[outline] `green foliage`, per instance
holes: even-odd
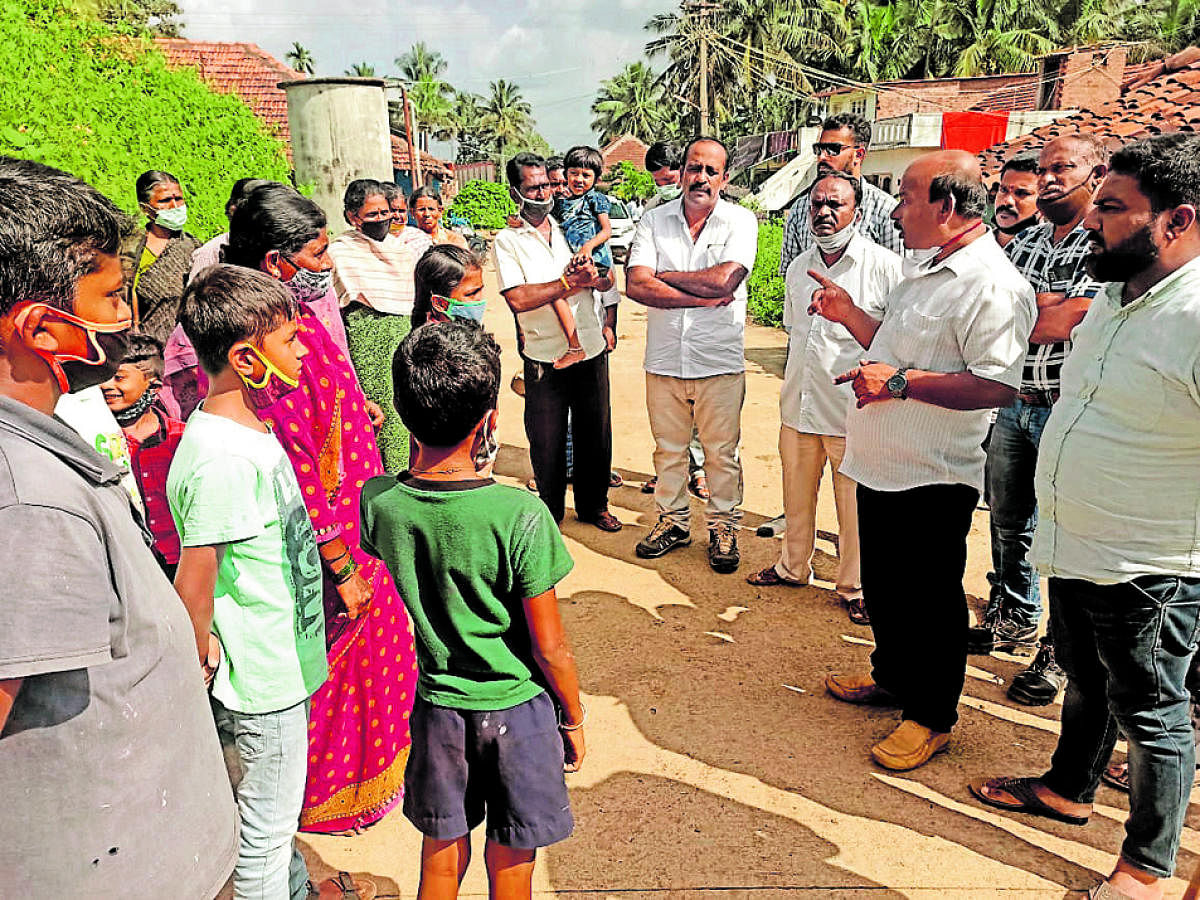
[[[747,281],[748,295],[748,309],[751,315],[759,324],[775,327],[781,326],[784,300],[784,280],[778,273],[781,260],[783,225],[777,221],[759,224],[757,254],[754,267]]]
[[[136,213],[135,180],[143,171],[162,168],[180,177],[189,208],[188,230],[202,239],[226,229],[224,206],[232,181],[244,176],[287,181],[289,168],[282,142],[268,135],[248,107],[236,97],[216,94],[200,81],[195,71],[169,71],[163,56],[130,28],[119,29],[79,16],[65,0],[9,0],[0,7],[0,119],[0,152],[58,167],[87,180],[131,213]]]
[[[510,197],[506,186],[496,183],[477,180],[472,180],[463,186],[447,212],[465,218],[477,229],[499,229],[504,227],[506,217],[517,214],[517,207]]]
[[[612,168],[605,179],[611,186],[610,193],[624,201],[636,199],[646,199],[656,194],[656,186],[650,173],[636,167],[628,161],[622,160]]]

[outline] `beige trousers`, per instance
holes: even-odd
[[[786,524],[781,557],[774,568],[781,578],[808,584],[812,574],[811,562],[815,545],[818,490],[827,459],[831,467],[838,524],[838,549],[839,563],[836,587],[837,593],[848,599],[861,597],[860,560],[855,482],[838,471],[845,453],[845,438],[800,432],[784,424],[780,430],[779,446],[783,473],[783,495]]]
[[[741,412],[745,395],[745,373],[727,374],[695,379],[684,379],[646,373],[646,395],[650,424],[655,441],[654,463],[657,480],[655,500],[660,518],[687,530],[690,526],[688,493],[688,446],[695,428],[705,455],[705,471],[711,496],[706,507],[706,523],[710,529],[719,522],[737,523],[741,517],[740,507],[743,497],[742,471],[738,454]]]

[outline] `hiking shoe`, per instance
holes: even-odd
[[[666,520],[660,519],[646,537],[637,543],[635,550],[637,557],[648,559],[661,557],[675,548],[690,545],[691,541],[690,533]]]
[[[737,570],[740,563],[740,554],[738,548],[735,528],[731,524],[721,523],[710,529],[709,536],[708,556],[710,564],[713,570],[719,573],[731,573]]]
[[[1026,625],[1010,620],[1002,620],[996,627],[994,634],[994,645],[996,649],[1006,649],[1022,645],[1030,647],[1037,642],[1037,624]]]
[[[995,639],[996,631],[1002,620],[999,607],[986,611],[983,622],[980,626],[969,628],[968,633],[967,650],[968,654],[990,654],[995,647]]]
[[[1053,702],[1066,681],[1066,675],[1055,662],[1053,644],[1043,640],[1033,661],[1026,669],[1015,676],[1007,691],[1007,697],[1023,705],[1038,706],[1047,705]]]

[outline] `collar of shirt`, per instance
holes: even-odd
[[[944,269],[948,269],[955,275],[960,277],[987,265],[986,258],[996,252],[1003,252],[1000,248],[991,232],[985,228],[983,234],[978,238],[954,250],[946,257],[915,276],[919,278],[934,274]]]
[[[118,483],[126,469],[102,456],[86,444],[80,436],[61,419],[44,415],[25,404],[4,396],[0,396],[0,429],[4,429],[47,450],[88,480],[96,484]]]
[[[1200,256],[1194,258],[1149,288],[1144,293],[1125,304],[1122,304],[1122,294],[1125,286],[1125,282],[1111,282],[1104,287],[1103,295],[1107,302],[1115,308],[1115,315],[1126,315],[1135,309],[1149,305],[1162,298],[1172,296],[1181,281],[1200,274]]]
[[[864,248],[868,240],[861,232],[856,225],[851,225],[855,230],[839,259],[831,266],[826,265],[819,247],[815,244],[802,253],[805,258],[812,261],[813,265],[806,268],[813,268],[832,273],[836,270],[840,271],[862,262],[864,257]]]

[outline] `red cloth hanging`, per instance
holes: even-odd
[[[959,112],[942,112],[941,149],[960,149],[972,153],[977,153],[1005,140],[1009,115],[1009,111],[988,112],[963,111]]]

